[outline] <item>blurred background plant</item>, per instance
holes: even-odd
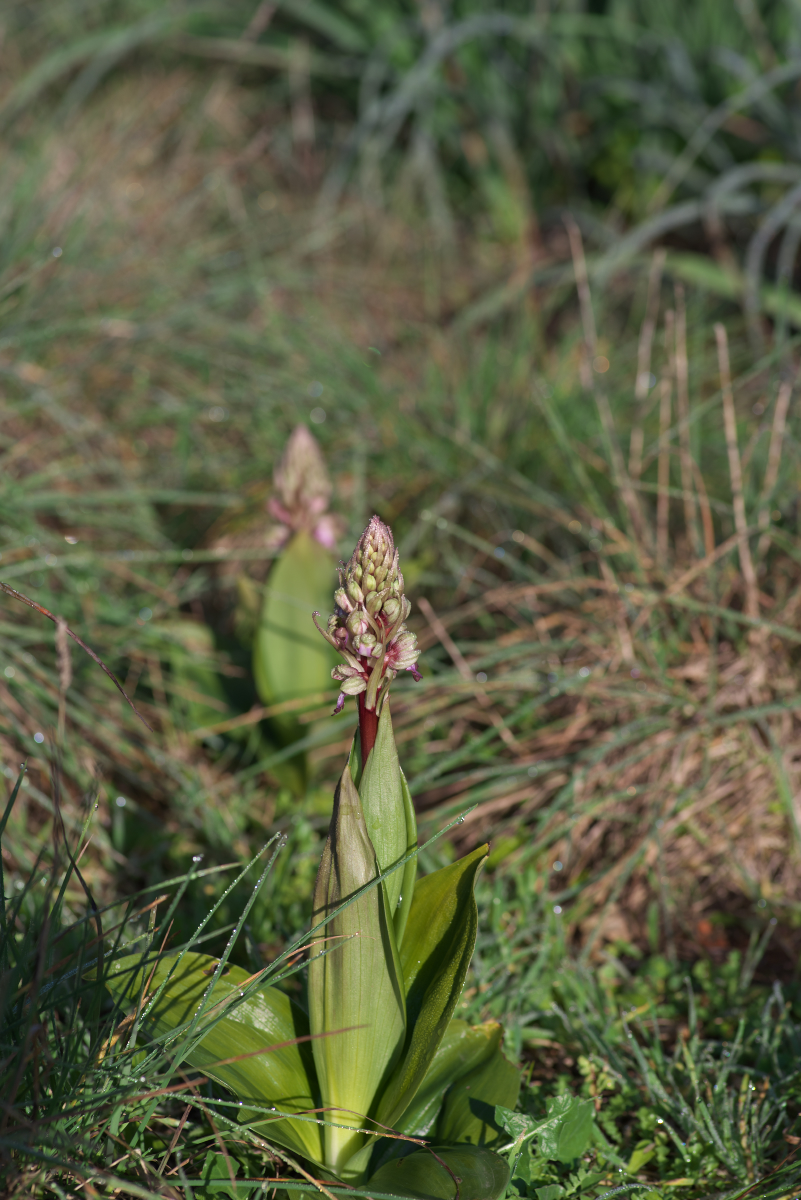
[[[334,783],[353,731],[347,718],[330,718],[337,687],[289,696],[300,680],[260,681],[252,657],[281,567],[266,504],[293,508],[270,481],[299,422],[318,439],[342,525],[332,550],[312,545],[315,572],[349,549],[374,510],[392,524],[404,557],[425,673],[412,711],[400,680],[392,710],[424,837],[473,803],[476,809],[422,857],[427,872],[491,837],[478,955],[465,994],[467,1020],[502,1017],[526,1070],[524,1101],[536,1117],[563,1092],[591,1095],[613,1153],[594,1185],[572,1163],[532,1168],[520,1187],[600,1194],[622,1180],[676,1197],[794,1192],[799,884],[798,459],[799,13],[790,1],[678,4],[346,4],[76,4],[6,4],[2,14],[0,225],[0,578],[63,617],[106,660],[155,731],[151,736],[91,662],[75,651],[66,688],[49,621],[5,598],[0,626],[0,755],[11,788],[23,758],[29,766],[3,834],[5,892],[21,896],[11,937],[38,947],[57,801],[72,848],[92,811],[79,869],[99,908],[195,870],[173,915],[172,945],[186,941],[216,903],[209,932],[222,946],[244,902],[221,881],[275,831],[289,839],[249,910],[234,951],[239,966],[256,971],[302,929]],[[190,1179],[239,1153],[193,1114],[185,1129]],[[16,1189],[67,1187],[56,1167],[30,1166],[30,1137],[10,1170]],[[73,875],[48,929],[85,922],[86,895]],[[633,1007],[655,1022],[661,1051],[635,1030],[636,1054],[619,1014]],[[675,1105],[675,1139],[649,1124],[659,1092],[643,1062]],[[710,1093],[729,1106],[719,1147],[702,1114]],[[134,1179],[142,1143],[125,1133],[120,1177]],[[52,740],[65,706],[58,798],[51,785]]]

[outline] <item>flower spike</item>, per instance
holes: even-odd
[[[342,531],[342,519],[328,511],[332,487],[321,450],[315,438],[304,425],[299,424],[289,438],[280,461],[273,472],[274,493],[267,502],[267,510],[277,523],[270,532],[269,541],[277,550],[294,534],[302,530],[308,532],[326,549],[333,550]]]
[[[399,559],[390,528],[377,516],[372,516],[349,562],[339,567],[339,586],[334,595],[335,611],[329,618],[326,629],[316,627],[346,661],[332,670],[332,677],[340,683],[341,689],[336,711],[341,711],[346,696],[358,696],[360,714],[369,713],[371,724],[376,722],[391,682],[400,670],[409,670],[417,681],[421,677],[415,666],[420,653],[415,634],[404,625],[411,607],[404,594],[404,580],[399,568]]]

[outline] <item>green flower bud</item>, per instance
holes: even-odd
[[[388,619],[394,622],[401,611],[401,602],[396,597],[390,596],[383,604],[383,610]]]
[[[347,592],[349,597],[357,604],[362,604],[364,601],[364,595],[358,583],[355,579],[349,579],[347,586]]]
[[[355,637],[365,632],[368,623],[365,621],[364,612],[360,609],[356,609],[347,616],[345,623],[347,630]]]

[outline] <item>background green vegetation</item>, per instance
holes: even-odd
[[[104,947],[130,896],[136,911],[166,893],[152,929],[179,946],[211,911],[204,950],[221,951],[251,892],[236,872],[275,833],[288,839],[242,923],[233,956],[252,970],[280,954],[304,925],[332,791],[354,718],[326,721],[330,700],[308,715],[309,790],[299,798],[290,759],[269,719],[231,726],[256,703],[249,652],[269,555],[263,533],[272,469],[294,424],[306,420],[324,447],[349,550],[374,509],[392,525],[401,549],[423,653],[424,682],[397,681],[394,704],[401,753],[426,837],[472,805],[478,806],[422,859],[427,870],[489,837],[494,853],[478,899],[483,928],[461,1015],[502,1017],[525,1073],[523,1109],[538,1117],[564,1092],[593,1097],[600,1136],[578,1162],[521,1157],[518,1191],[547,1200],[626,1187],[647,1197],[792,1196],[799,1185],[799,951],[798,476],[797,371],[801,16],[795,3],[556,4],[376,3],[77,4],[5,4],[0,79],[0,552],[0,579],[66,619],[118,675],[155,732],[149,733],[94,664],[77,649],[59,665],[51,623],[7,596],[0,615],[0,751],[9,789],[28,765],[4,830],[0,1164],[9,1195],[153,1194],[198,1196],[282,1169],[230,1132],[207,1091],[161,1095],[151,1093],[183,1082],[155,1055],[141,1078],[135,1039],[111,1054],[109,1000],[82,972],[99,931],[66,845],[103,916]],[[715,322],[727,327],[743,501],[727,444]],[[597,337],[578,303],[566,211],[582,233]],[[686,307],[687,409],[671,318]],[[750,532],[751,577],[737,551],[738,511]]]

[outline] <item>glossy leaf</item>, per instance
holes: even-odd
[[[533,1118],[523,1113],[519,1113],[500,1105],[496,1105],[495,1114],[495,1123],[501,1128],[517,1143],[521,1143],[530,1134],[534,1132],[536,1124]]]
[[[455,1200],[458,1194],[459,1200],[497,1200],[508,1185],[510,1176],[508,1165],[499,1155],[482,1147],[464,1146],[442,1148],[434,1146],[435,1156],[427,1150],[415,1152],[403,1158],[393,1160],[382,1167],[369,1179],[367,1187],[387,1194],[424,1200]]]
[[[331,648],[316,630],[312,618],[313,611],[327,611],[330,605],[330,595],[336,581],[333,557],[307,533],[299,532],[291,540],[276,562],[268,578],[261,617],[254,644],[253,667],[257,689],[263,702],[270,705],[332,690],[331,669],[337,659]],[[277,724],[286,730],[295,725],[294,717],[277,717]]]
[[[383,704],[374,745],[367,759],[358,789],[368,833],[374,848],[380,871],[386,871],[403,857],[417,842],[416,821],[411,832],[407,827],[407,808],[404,801],[400,766],[393,731],[388,697]],[[384,881],[390,912],[394,920],[406,873],[405,868],[396,871]]]
[[[302,1112],[318,1108],[313,1057],[309,1042],[289,1044],[262,1054],[258,1052],[309,1034],[307,1016],[286,994],[269,985],[257,989],[239,1001],[249,977],[241,968],[230,966],[214,986],[185,1061],[230,1089],[239,1100],[286,1112]],[[147,992],[153,998],[167,979],[163,993],[145,1019],[145,1028],[156,1034],[169,1033],[191,1020],[207,992],[218,960],[205,955],[187,952],[179,962],[177,954],[164,955],[157,964]],[[281,1120],[259,1121],[263,1134],[307,1157],[322,1162],[321,1127],[313,1121]],[[143,970],[137,954],[114,961],[105,984],[117,999],[138,1000],[143,983],[151,975],[152,961]],[[248,1116],[258,1121],[258,1113],[243,1111],[243,1119]],[[218,1065],[229,1058],[237,1061]]]
[[[327,1109],[327,1120],[362,1129],[368,1116],[374,1116],[377,1099],[391,1074],[404,1045],[406,1020],[402,975],[384,889],[380,885],[365,892],[325,926],[317,946],[330,952],[311,959],[308,974],[310,1025],[313,1033],[327,1031],[333,1035],[313,1041],[313,1049],[322,1102]],[[318,923],[378,876],[375,852],[368,835],[360,799],[346,765],[336,793],[332,820],[315,887],[313,923]],[[348,1129],[325,1127],[325,1162],[343,1178],[349,1178],[344,1166],[366,1141],[365,1135]]]
[[[409,860],[398,874],[402,876],[398,905],[394,913],[394,922],[396,941],[399,951],[402,946],[413,898],[418,865],[417,856]],[[402,769],[400,771],[402,795],[406,820],[407,846],[405,853],[409,853],[417,847],[417,830],[416,815],[410,791]]]
[[[439,1113],[444,1095],[448,1087],[493,1056],[501,1045],[503,1034],[502,1025],[492,1021],[473,1027],[463,1020],[453,1019],[450,1023],[420,1087],[396,1127],[400,1132],[418,1136],[426,1135],[433,1126]]]
[[[549,1159],[567,1163],[580,1156],[586,1151],[592,1137],[594,1121],[594,1106],[592,1100],[582,1100],[573,1096],[558,1096],[549,1101],[547,1107],[549,1122],[539,1135],[538,1148],[541,1155]],[[553,1123],[553,1117],[561,1118]]]
[[[474,947],[477,927],[477,911],[473,893],[474,883],[488,850],[486,844],[455,863],[417,881],[401,950],[401,960],[407,1008],[408,1033],[404,1056],[382,1100],[377,1119],[392,1127],[408,1106],[422,1083],[446,1031],[462,988]]]
[[[357,727],[352,741],[348,759],[348,767],[350,771],[351,778],[358,790],[361,778],[362,765],[361,754],[361,746],[360,733]]]
[[[514,1108],[520,1092],[520,1074],[516,1067],[507,1060],[499,1046],[490,1057],[454,1083],[445,1098],[436,1130],[437,1139],[450,1142],[468,1142],[478,1145],[491,1144],[501,1136],[501,1128],[495,1121],[495,1106]]]

